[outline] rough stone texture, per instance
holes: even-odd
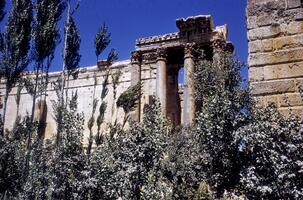
[[[138,39],[136,42],[136,48],[131,54],[131,60],[117,62],[110,66],[112,73],[116,73],[120,69],[122,74],[117,90],[117,99],[129,86],[137,84],[140,80],[142,84],[142,95],[138,103],[138,107],[131,113],[131,117],[135,120],[140,121],[143,117],[143,107],[150,102],[151,95],[158,95],[162,105],[163,114],[176,125],[183,123],[190,123],[194,117],[195,111],[195,106],[193,100],[194,88],[192,88],[190,83],[183,85],[178,85],[178,72],[183,67],[190,72],[194,67],[194,59],[196,55],[192,55],[192,51],[188,51],[188,46],[204,49],[208,53],[209,59],[213,59],[213,44],[217,43],[216,41],[224,42],[225,46],[232,50],[233,48],[232,44],[227,41],[227,25],[214,27],[212,17],[207,15],[199,15],[199,16],[177,19],[176,24],[179,30],[178,32]],[[91,116],[92,109],[94,88],[95,88],[95,98],[100,99],[105,72],[106,61],[99,61],[96,66],[81,68],[77,80],[71,79],[68,90],[69,96],[74,92],[78,91],[78,111],[83,113],[85,121],[84,126],[85,139],[87,139],[89,131],[86,124]],[[50,74],[48,89],[48,95],[46,99],[47,114],[42,116],[46,117],[46,129],[45,134],[46,138],[51,138],[56,131],[56,126],[53,114],[52,101],[57,99],[53,84],[61,74],[60,72],[55,72]],[[116,102],[113,101],[113,88],[109,78],[108,94],[106,97],[107,107],[105,118],[105,123],[113,123],[117,117],[118,122],[122,122],[124,115],[123,110],[116,107]],[[8,100],[7,114],[5,128],[11,129],[16,118],[16,104],[15,100],[16,92],[16,88],[13,88]],[[20,115],[24,116],[31,113],[32,98],[24,88],[21,96]],[[3,101],[3,95],[5,91],[4,80],[0,84],[0,100]],[[38,97],[37,101],[36,120],[39,117],[41,108]],[[190,114],[184,115],[186,109]],[[95,132],[97,128],[95,124],[93,131]],[[97,85],[94,86],[96,75]],[[95,118],[99,115],[96,111]],[[106,130],[106,125],[101,129]],[[188,77],[183,80],[191,80]],[[100,106],[100,100],[98,106]]]
[[[282,113],[287,115],[289,106],[295,114],[302,114],[302,100],[299,94],[301,85],[303,85],[303,0],[248,0],[246,13],[247,17],[247,22],[249,54],[248,62],[249,66],[249,80],[252,93],[261,104],[268,104],[270,101],[276,103]]]

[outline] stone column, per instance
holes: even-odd
[[[141,57],[140,53],[137,51],[133,51],[131,55],[131,66],[132,64],[131,73],[131,86],[133,86],[137,84],[137,83],[141,81],[141,62],[140,64]],[[141,100],[142,99],[140,99],[136,107],[131,115],[132,120],[136,121],[140,121]]]
[[[166,50],[164,49],[158,49],[157,52],[157,67],[156,86],[156,94],[160,101],[161,105],[161,110],[164,116],[166,116],[166,114],[167,108],[166,110],[167,104],[167,68],[166,61],[167,63],[166,56]]]
[[[184,96],[183,117],[183,121],[185,125],[186,125],[190,124],[194,122],[196,109],[195,107],[194,86],[193,76],[194,70],[194,64],[193,53],[194,45],[193,43],[189,43],[185,45],[184,54]]]

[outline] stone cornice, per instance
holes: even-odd
[[[152,44],[166,42],[174,40],[176,40],[180,39],[180,37],[179,33],[169,33],[169,34],[154,36],[142,38],[137,39],[136,42],[136,46],[139,46]]]

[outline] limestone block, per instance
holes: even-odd
[[[254,82],[263,81],[264,79],[264,68],[262,67],[250,67],[249,70],[249,80],[250,82]]]
[[[257,16],[249,16],[247,19],[247,29],[253,29],[258,27],[257,20]]]
[[[248,49],[249,53],[254,53],[259,52],[261,51],[261,47],[262,43],[261,40],[257,40],[255,41],[249,42],[248,45]]]
[[[297,78],[295,79],[296,83],[296,91],[298,92],[303,91],[303,78]],[[303,77],[302,75],[301,77]]]
[[[290,78],[303,77],[303,62],[296,62],[294,63],[289,63],[277,65],[264,66],[263,69],[263,78],[266,80],[281,79]],[[257,75],[259,74],[255,74],[253,75]]]
[[[270,13],[271,14],[266,14],[262,15],[257,18],[257,25],[261,27],[262,26],[266,26],[274,24],[275,21],[274,16],[274,15]]]
[[[285,117],[289,117],[290,115],[301,116],[303,115],[303,107],[301,106],[296,106],[298,107],[282,108],[278,109],[282,115],[283,114]]]
[[[285,35],[292,35],[299,34],[303,33],[303,21],[292,21],[288,24],[281,24],[280,26],[281,28],[281,32]]]
[[[303,8],[301,7],[302,8],[298,8],[298,12],[296,12],[296,14],[295,19],[298,20],[303,20]]]
[[[273,39],[273,49],[275,50],[279,50],[285,48],[290,48],[303,47],[303,34],[301,34],[299,35],[289,36],[277,38]]]
[[[270,104],[274,103],[275,105],[279,106],[278,102],[279,104],[278,99],[279,95],[270,95],[266,96],[262,96],[258,97],[257,105],[258,103],[258,105],[267,106]]]
[[[287,0],[287,7],[290,8],[296,8],[302,6],[302,1],[300,0]]]
[[[270,25],[272,26],[267,26],[254,29],[248,31],[248,38],[251,42],[252,41],[260,39],[264,39],[271,38],[278,36],[281,32],[281,29],[279,25]]]
[[[302,98],[301,97],[299,93],[289,93],[291,94],[286,93],[288,94],[279,95],[278,98],[279,106],[282,107],[288,107],[289,105],[292,106],[302,106],[303,104]]]
[[[288,79],[284,80],[278,80],[270,81],[254,82],[250,84],[252,94],[255,95],[277,94],[283,93],[287,93],[295,92],[296,89],[295,80],[291,80]]]
[[[277,64],[282,63],[292,62],[303,61],[303,48],[296,48],[298,49],[284,50],[278,51],[270,53],[262,53],[250,54],[248,60],[250,66],[260,66]]]
[[[268,39],[266,40],[257,40],[249,42],[248,46],[249,48],[249,53],[264,52],[272,51],[273,49],[273,41],[272,39]]]

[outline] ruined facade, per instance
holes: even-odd
[[[303,104],[299,93],[301,85],[303,85],[303,0],[248,0],[247,11],[247,23],[249,46],[249,57],[248,61],[249,67],[249,80],[253,95],[258,99],[261,104],[266,104],[270,102],[276,103],[282,113],[288,115],[288,105],[290,105],[294,113],[299,115],[303,115]]]
[[[192,122],[195,116],[196,108],[194,98],[194,91],[193,82],[190,76],[194,69],[195,58],[199,55],[194,54],[194,49],[202,49],[205,53],[208,59],[213,59],[223,46],[233,50],[232,44],[227,41],[227,25],[215,27],[211,16],[197,16],[184,19],[177,19],[176,24],[179,31],[175,33],[171,33],[163,35],[139,39],[137,40],[135,49],[131,54],[131,60],[117,62],[111,65],[111,73],[115,73],[119,70],[123,73],[116,90],[117,92],[117,97],[130,86],[137,84],[140,80],[142,84],[142,95],[139,104],[131,116],[134,120],[141,121],[143,116],[143,108],[145,104],[148,104],[152,95],[156,95],[160,100],[162,112],[174,125],[183,124],[188,124]],[[77,79],[70,79],[68,86],[69,97],[74,92],[78,92],[78,110],[84,114],[85,122],[84,126],[86,136],[88,133],[87,123],[92,113],[92,106],[94,98],[100,99],[102,88],[102,83],[104,79],[106,71],[104,62],[100,61],[96,66],[81,68]],[[50,74],[49,82],[47,90],[48,95],[46,99],[46,112],[40,114],[41,108],[40,98],[37,99],[36,113],[36,117],[45,119],[46,125],[45,134],[47,138],[51,137],[56,131],[56,125],[53,114],[52,101],[57,100],[54,84],[61,75],[60,71]],[[121,124],[124,116],[123,110],[116,107],[113,89],[110,76],[108,90],[108,95],[106,96],[107,108],[105,116],[105,122],[112,123],[117,119]],[[5,127],[11,129],[17,116],[15,96],[18,88],[14,88],[9,96],[8,103]],[[19,113],[22,117],[31,112],[32,98],[24,88],[21,93],[20,109]],[[184,84],[180,85],[178,82],[179,70],[184,67]],[[5,90],[4,85],[2,80],[1,90],[2,100]],[[98,129],[94,125],[93,130]]]

